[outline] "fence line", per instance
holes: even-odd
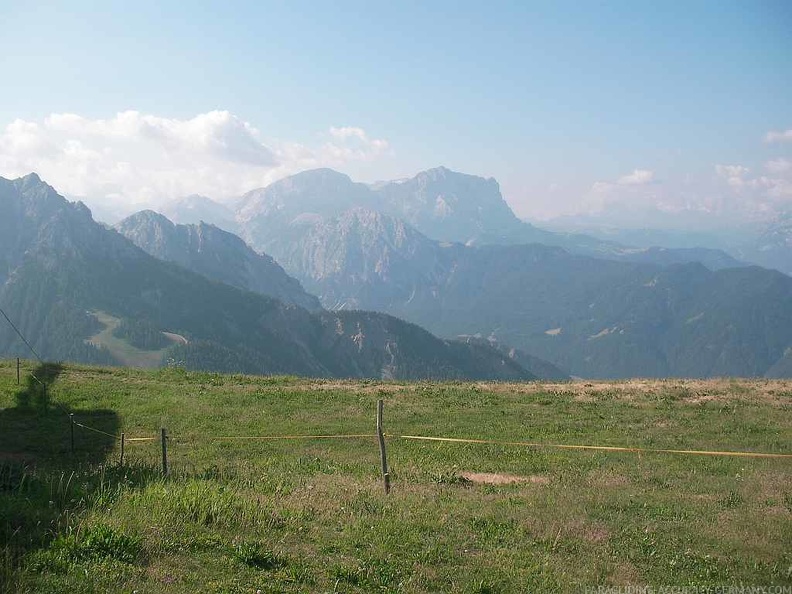
[[[91,427],[77,422],[76,421],[72,421],[74,425],[85,429],[91,431],[110,437],[117,440],[121,439],[120,435],[117,436],[96,428]],[[131,438],[125,438],[128,440]]]
[[[378,436],[374,434],[338,434],[334,435],[291,435],[269,436],[212,436],[211,440],[286,440],[309,439],[344,439],[367,438],[373,438]]]
[[[548,448],[582,450],[594,450],[635,453],[660,453],[717,456],[750,457],[783,458],[792,458],[792,454],[734,451],[714,451],[646,448],[617,446],[580,445],[570,444],[554,444],[531,442],[516,442],[458,438],[404,435],[388,435],[386,436],[409,440],[432,441],[459,443],[486,444],[540,448]]]
[[[792,454],[742,451],[697,450],[648,448],[624,446],[610,446],[579,444],[562,444],[535,442],[505,441],[480,439],[389,434],[384,432],[383,436],[387,438],[420,441],[494,445],[539,448],[547,448],[577,450],[588,450],[630,453],[651,453],[716,456],[771,458],[792,459]],[[306,434],[304,435],[244,436],[209,436],[208,441],[230,440],[249,441],[262,441],[316,439],[348,439],[377,438],[379,434],[346,434],[318,435]],[[74,421],[76,426],[119,440],[121,437]],[[160,441],[161,437],[125,437],[126,442]],[[180,437],[168,436],[169,440],[178,441]]]

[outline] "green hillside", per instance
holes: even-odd
[[[174,368],[151,371],[72,366],[24,364],[22,386],[17,386],[15,364],[0,362],[0,578],[6,591],[20,592],[563,592],[599,585],[788,585],[792,583],[789,535],[792,531],[792,458],[759,458],[579,450],[505,445],[506,441],[640,447],[656,449],[738,450],[792,454],[792,382],[735,380],[542,383],[458,383],[345,381],[193,373]],[[250,440],[250,436],[373,434],[376,399],[385,400],[385,426],[393,485],[390,496],[383,493],[375,438]],[[168,428],[171,477],[161,478],[158,441],[127,441],[125,467],[118,466],[119,442],[104,434],[76,427],[74,455],[70,451],[69,412],[80,423],[117,436],[154,437],[163,425]],[[475,438],[500,442],[485,444],[417,441],[397,437],[405,435]]]

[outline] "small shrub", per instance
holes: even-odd
[[[433,483],[444,485],[469,486],[472,484],[470,480],[453,472],[441,472],[433,475],[431,479]]]
[[[728,509],[738,507],[743,503],[743,499],[741,495],[734,491],[730,491],[726,497],[720,501],[721,506]]]
[[[49,570],[58,572],[67,571],[76,564],[89,563],[107,560],[112,560],[132,565],[139,557],[141,550],[140,539],[123,533],[109,526],[102,524],[98,524],[87,529],[59,536],[48,549],[33,555],[29,564],[32,569],[40,571]]]
[[[489,583],[484,580],[482,580],[474,585],[472,592],[475,594],[495,594],[500,590],[494,585]]]
[[[368,558],[360,561],[356,568],[343,565],[335,565],[330,572],[331,576],[339,582],[343,581],[350,585],[374,591],[390,590],[401,585],[403,573],[396,563],[390,557],[386,558]]]
[[[315,581],[309,567],[303,564],[299,563],[297,564],[292,564],[287,567],[284,572],[286,581],[293,583],[311,585],[315,583]]]
[[[269,550],[265,549],[258,543],[245,541],[236,544],[232,550],[232,556],[238,561],[250,567],[265,570],[274,570],[286,564],[278,555]]]
[[[345,582],[348,584],[355,586],[359,586],[365,582],[365,572],[363,568],[359,567],[353,568],[341,565],[337,565],[330,569],[331,576],[336,579],[337,582]]]

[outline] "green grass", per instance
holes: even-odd
[[[383,495],[376,439],[254,441],[217,438],[258,435],[374,433],[376,399],[385,399],[385,432],[509,441],[792,453],[792,382],[735,380],[501,384],[348,382],[190,373],[177,369],[149,371],[68,366],[41,374],[49,385],[45,394],[33,381],[18,388],[13,364],[0,361],[0,583],[13,592],[498,592],[564,592],[599,585],[792,585],[792,460],[621,453],[387,439],[393,487],[389,496]],[[168,428],[171,477],[160,477],[158,442],[128,442],[125,467],[118,466],[118,441],[78,428],[71,454],[69,412],[80,422],[115,435],[156,436],[161,425]],[[469,472],[498,473],[523,479],[515,484],[479,484],[464,477]]]

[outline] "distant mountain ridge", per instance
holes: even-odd
[[[734,252],[740,257],[767,267],[776,269],[792,276],[792,210],[781,214],[774,220],[766,224],[758,235],[752,241],[743,243],[733,248]]]
[[[210,223],[226,231],[234,233],[238,232],[234,210],[203,195],[190,195],[165,205],[161,210],[163,215],[177,224],[199,224],[203,222]]]
[[[373,309],[411,320],[443,336],[467,335],[489,337],[583,377],[665,376],[762,375],[769,372],[789,345],[787,309],[777,306],[790,298],[782,282],[773,290],[767,272],[752,268],[737,274],[740,263],[721,251],[697,248],[632,248],[582,235],[547,232],[517,220],[502,198],[497,182],[438,168],[405,180],[368,186],[354,182],[348,176],[326,169],[307,171],[244,195],[236,219],[247,242],[271,255],[330,309]],[[752,292],[732,285],[733,277],[762,288]],[[760,332],[752,330],[745,317],[759,319]],[[658,279],[668,279],[661,290],[652,290]]]
[[[255,252],[237,236],[209,224],[176,225],[164,216],[152,211],[141,211],[119,222],[114,228],[146,252],[159,259],[173,262],[209,278],[237,287],[262,294],[313,311],[321,309],[318,298],[306,293],[298,281],[291,277],[269,256]]]
[[[210,225],[175,225],[162,215],[149,211],[142,211],[119,223],[116,229],[144,250],[157,258],[174,262],[209,278],[274,297],[315,311],[321,307],[317,298],[306,293],[301,286],[268,256],[256,253],[237,237]],[[339,266],[346,266],[348,257],[367,261],[366,254],[384,254],[369,269],[344,280],[343,302],[329,302],[330,309],[360,309],[363,303],[375,305],[381,311],[398,305],[398,299],[406,300],[411,291],[413,300],[423,285],[430,282],[431,272],[428,268],[422,284],[411,278],[409,286],[399,287],[398,259],[407,256],[411,260],[403,274],[410,275],[417,263],[432,267],[429,249],[411,251],[410,246],[421,246],[420,234],[401,221],[359,208],[347,212],[347,233],[365,230],[370,241],[362,240],[339,244],[321,236],[308,241],[318,253],[305,255],[306,262],[321,263],[314,273],[317,278],[329,279],[342,272]],[[551,364],[526,353],[469,337],[465,337],[462,342],[476,346],[494,347],[533,374],[544,379],[568,379],[568,375]],[[353,299],[347,298],[352,287],[371,287],[378,277],[383,283],[372,291],[391,296],[387,306],[369,294]],[[403,256],[383,249],[380,243],[386,237],[408,249]],[[342,254],[344,245],[360,245],[361,249],[355,254]],[[324,226],[309,227],[309,236],[314,237]],[[429,240],[424,239],[427,248],[432,246]]]
[[[256,227],[276,260],[333,311],[314,311],[250,292],[287,291],[294,303],[307,298],[314,309],[317,303],[270,258],[253,252],[238,238],[206,223],[181,227],[154,213],[140,213],[119,227],[162,258],[184,263],[201,274],[155,259],[120,234],[94,222],[85,205],[68,203],[35,175],[0,182],[0,245],[0,302],[45,356],[106,363],[113,355],[85,341],[100,330],[98,318],[87,312],[100,311],[119,320],[137,320],[187,339],[170,350],[188,365],[210,369],[265,373],[365,377],[531,378],[529,357],[540,357],[559,369],[580,377],[782,375],[788,373],[792,339],[792,278],[756,267],[709,269],[699,263],[676,263],[677,256],[665,250],[641,250],[662,263],[629,262],[622,258],[595,258],[540,244],[467,244],[430,239],[403,219],[383,212],[379,193],[332,170],[318,170],[279,182],[242,202]],[[6,327],[0,330],[0,353],[22,348]],[[440,335],[465,340],[439,339],[413,324],[419,324]],[[466,207],[458,225],[469,225],[471,209]],[[333,192],[348,208],[338,213]],[[610,244],[593,244],[592,250],[613,249]],[[444,172],[430,182],[438,183],[454,172]],[[373,308],[385,314],[355,311]]]
[[[468,246],[431,240],[402,221],[383,214],[358,208],[302,229],[302,234],[283,244],[272,244],[273,255],[329,308],[371,308],[413,321],[442,336],[467,335],[489,337],[548,361],[575,375],[586,377],[765,375],[792,344],[792,278],[753,266],[712,271],[698,263],[668,265],[608,260],[570,254],[561,248],[537,244]]]
[[[580,234],[551,232],[536,227],[517,218],[501,195],[498,183],[494,180],[452,171],[443,166],[419,173],[412,178],[370,186],[352,181],[348,176],[329,169],[308,170],[247,193],[239,201],[236,217],[239,233],[254,249],[274,254],[282,249],[276,244],[292,242],[305,228],[341,216],[350,209],[363,209],[376,212],[401,220],[431,239],[473,245],[507,245],[537,243],[562,247],[573,253],[623,261],[657,262],[665,265],[698,261],[713,269],[744,265],[721,250],[702,248],[682,250],[657,248],[652,249],[634,248]]]
[[[439,167],[418,173],[410,179],[380,185],[376,191],[381,209],[384,213],[404,221],[425,235],[440,241],[466,242],[485,237],[515,238],[533,228],[516,217],[501,195],[499,185],[494,178],[485,179],[477,176],[454,172],[444,167]]]
[[[530,379],[534,377],[513,360],[492,348],[439,339],[414,325],[384,314],[365,312],[319,312],[312,314],[305,309],[208,279],[182,267],[152,257],[116,231],[94,222],[86,206],[68,202],[34,174],[15,180],[0,179],[0,209],[5,215],[0,221],[0,251],[4,269],[0,303],[43,358],[112,363],[111,353],[86,341],[100,330],[100,320],[90,312],[100,311],[119,320],[134,320],[184,337],[185,341],[168,349],[173,359],[191,368],[252,373],[288,373],[313,376],[472,379]],[[18,338],[6,324],[0,325],[0,355],[28,354]]]
[[[597,217],[562,217],[548,222],[551,228],[558,232],[574,230],[608,241],[654,249],[652,245],[699,250],[703,247],[716,249],[739,261],[778,270],[792,276],[792,211],[781,211],[769,214],[767,219],[741,222],[723,222],[720,227],[712,224],[697,230],[670,227],[648,228],[619,227],[604,223],[604,214]],[[671,224],[666,213],[656,224]],[[727,267],[716,262],[714,267]],[[716,254],[710,253],[708,257]]]

